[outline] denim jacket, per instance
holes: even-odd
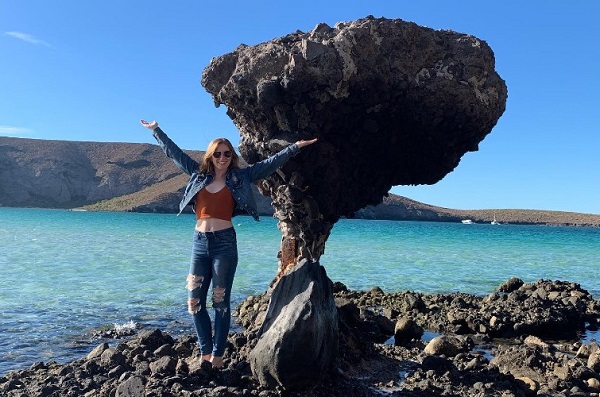
[[[250,214],[255,220],[259,220],[258,212],[251,186],[253,182],[266,177],[282,166],[292,157],[298,153],[300,149],[297,144],[292,144],[276,154],[266,159],[244,168],[229,169],[226,176],[226,185],[235,200],[234,216],[245,213]],[[179,215],[187,205],[194,205],[193,199],[200,190],[213,181],[213,175],[199,172],[200,164],[185,153],[158,127],[153,130],[153,135],[166,155],[171,158],[177,167],[190,176],[182,199],[179,205]]]

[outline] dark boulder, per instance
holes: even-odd
[[[145,391],[144,386],[145,379],[139,376],[133,376],[121,383],[117,388],[116,393],[116,397],[142,397],[146,395]]]
[[[337,310],[333,296],[332,284],[326,274],[325,269],[316,262],[303,260],[287,274],[279,280],[272,293],[270,305],[260,332],[260,337],[256,346],[250,354],[250,362],[252,371],[262,385],[273,387],[282,386],[288,389],[299,389],[313,385],[330,369],[336,356],[338,341],[338,323]]]
[[[394,334],[394,343],[397,345],[403,345],[416,339],[420,339],[424,333],[424,329],[420,326],[413,320],[407,317],[403,317],[398,319],[395,325]]]

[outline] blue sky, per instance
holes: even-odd
[[[119,142],[154,142],[148,131],[139,125],[138,119],[158,120],[166,132],[183,148],[204,150],[212,138],[225,135],[238,144],[239,134],[222,107],[217,109],[200,83],[201,72],[213,57],[228,53],[241,43],[253,45],[299,30],[309,31],[322,21],[331,25],[368,16],[398,18],[436,29],[448,29],[471,34],[487,42],[495,52],[496,69],[508,85],[509,95],[506,111],[478,151],[466,154],[457,168],[434,186],[397,186],[391,191],[428,204],[461,209],[493,209],[512,208],[558,210],[600,214],[600,75],[600,0],[573,1],[509,0],[501,2],[465,1],[458,2],[440,1],[420,2],[403,0],[359,1],[225,1],[207,2],[198,0],[162,1],[0,0],[0,135],[28,138]]]

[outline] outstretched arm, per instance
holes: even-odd
[[[154,137],[165,154],[170,158],[171,158],[177,167],[184,172],[190,175],[198,170],[199,164],[188,155],[181,150],[158,126],[158,122],[156,121],[149,122],[141,119],[141,123],[145,128],[151,129]]]
[[[309,140],[300,140],[272,156],[266,159],[256,163],[248,167],[249,176],[252,181],[255,181],[266,177],[274,172],[285,164],[289,159],[297,154],[300,150],[300,149],[316,142],[317,138]]]

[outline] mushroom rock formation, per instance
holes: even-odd
[[[342,216],[351,217],[354,212],[366,206],[379,204],[393,185],[433,184],[455,169],[464,153],[478,150],[478,145],[492,129],[505,109],[507,90],[505,83],[496,72],[493,52],[485,42],[470,35],[444,30],[435,30],[397,19],[369,17],[347,23],[337,23],[334,28],[322,23],[307,33],[298,32],[254,46],[241,45],[230,53],[213,59],[203,72],[202,84],[213,97],[216,105],[226,104],[228,114],[241,133],[240,152],[250,164],[265,158],[297,140],[318,137],[319,142],[304,149],[281,169],[258,185],[261,193],[270,195],[283,235],[280,268],[297,262],[299,258],[318,260],[324,251],[325,243],[335,222]]]
[[[369,17],[349,23],[339,23],[333,28],[321,23],[309,33],[298,32],[254,46],[241,45],[231,53],[213,59],[203,73],[202,84],[212,95],[216,105],[225,104],[229,115],[241,133],[240,151],[249,164],[264,159],[297,140],[318,137],[318,142],[304,149],[277,172],[260,183],[259,190],[271,197],[283,236],[279,260],[278,282],[272,291],[265,327],[253,352],[252,370],[262,384],[292,389],[301,388],[316,380],[316,373],[331,367],[337,346],[337,327],[322,324],[337,324],[337,312],[326,274],[318,263],[333,225],[342,216],[350,217],[365,205],[378,205],[393,185],[434,184],[456,167],[464,153],[478,150],[478,143],[490,132],[505,109],[507,90],[504,82],[494,70],[494,57],[489,45],[475,37],[450,31],[437,31],[399,20]],[[298,342],[313,339],[317,328],[322,335],[311,344]],[[299,374],[298,365],[311,369]],[[317,275],[309,279],[304,274]]]

